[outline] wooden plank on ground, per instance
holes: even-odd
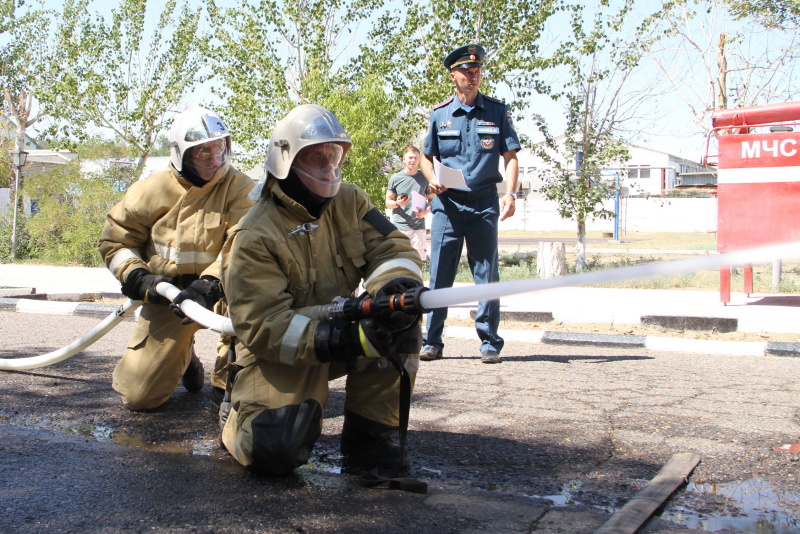
[[[689,475],[700,461],[700,456],[692,453],[679,453],[672,456],[655,477],[626,504],[595,532],[595,534],[635,534],[638,530],[681,484],[685,482]]]

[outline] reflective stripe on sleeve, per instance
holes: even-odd
[[[421,278],[421,271],[418,265],[414,261],[406,259],[393,259],[383,263],[365,280],[364,284],[365,286],[369,285],[371,281],[392,269],[403,269],[407,270]]]
[[[212,263],[221,257],[221,253],[202,251],[186,251],[178,252],[174,247],[170,247],[163,245],[155,244],[155,248],[158,255],[163,259],[167,261],[172,261],[176,264],[182,265],[191,264],[208,264]]]
[[[279,358],[280,363],[288,365],[293,365],[300,342],[311,320],[310,318],[299,314],[295,314],[292,319],[283,337],[281,344]]]
[[[131,249],[125,248],[121,249],[115,253],[110,263],[108,268],[111,273],[116,277],[116,271],[119,266],[123,263],[129,260],[134,259],[143,260],[139,254],[135,251]]]

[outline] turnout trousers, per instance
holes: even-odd
[[[222,441],[226,448],[240,464],[259,474],[274,475],[286,474],[307,461],[312,449],[322,430],[322,421],[329,394],[329,381],[346,375],[344,410],[390,427],[399,426],[399,402],[400,374],[391,366],[383,369],[373,364],[363,370],[347,369],[343,363],[337,362],[315,366],[293,366],[270,362],[248,355],[242,361],[238,360],[229,367],[229,379],[232,383],[231,396],[232,408],[222,432]],[[413,383],[419,363],[418,354],[408,355],[406,366]]]
[[[154,304],[143,304],[140,316],[127,344],[126,349],[116,366],[112,376],[112,388],[120,394],[125,405],[135,411],[155,409],[168,400],[179,385],[191,359],[195,332],[201,328],[197,323],[182,326],[181,319],[172,313],[168,305]]]

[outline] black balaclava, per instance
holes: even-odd
[[[197,174],[194,167],[194,162],[191,156],[192,147],[184,153],[182,161],[182,169],[179,174],[194,186],[202,188],[207,182],[201,178]]]
[[[324,205],[329,199],[315,196],[303,185],[300,179],[296,174],[294,169],[290,169],[289,173],[286,179],[278,181],[281,190],[288,196],[300,204],[315,218],[319,218]]]

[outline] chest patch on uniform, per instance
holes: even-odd
[[[482,148],[486,149],[488,150],[493,148],[495,144],[495,140],[493,137],[489,136],[481,136],[480,140]]]
[[[395,225],[384,216],[377,208],[373,208],[364,215],[363,219],[374,227],[384,236],[386,236],[397,229]]]

